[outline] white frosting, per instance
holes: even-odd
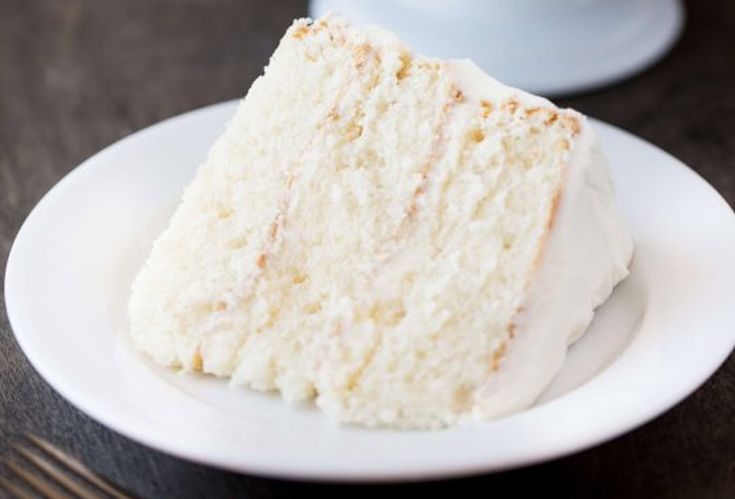
[[[613,188],[607,164],[602,154],[595,134],[585,117],[579,115],[581,128],[565,165],[565,181],[553,223],[536,273],[521,311],[516,318],[515,337],[510,343],[498,371],[478,393],[472,419],[484,419],[502,416],[527,407],[538,397],[561,367],[569,345],[581,335],[592,320],[594,309],[608,298],[614,286],[628,274],[628,267],[633,251],[632,239],[623,224],[615,205]],[[551,106],[547,100],[504,85],[494,80],[469,61],[451,61],[450,67],[461,86],[472,98],[504,99],[511,96],[525,106]]]

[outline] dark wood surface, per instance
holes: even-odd
[[[57,180],[91,154],[135,130],[192,108],[240,96],[259,73],[291,18],[305,14],[304,1],[163,0],[0,0],[0,280],[4,279],[4,264],[14,236],[31,208]],[[590,450],[544,464],[499,474],[425,484],[359,487],[296,483],[236,475],[192,464],[155,452],[116,434],[79,412],[53,391],[33,370],[15,342],[3,305],[0,310],[0,457],[9,455],[9,444],[26,430],[40,434],[82,458],[94,468],[143,497],[290,497],[311,494],[340,497],[346,494],[369,497],[393,491],[412,496],[482,493],[507,496],[554,493],[568,497],[735,497],[735,358],[731,357],[709,381],[681,404],[642,428]],[[728,0],[689,1],[687,31],[669,56],[650,70],[618,86],[559,101],[624,128],[660,146],[696,169],[733,205],[735,201],[735,3]],[[696,331],[692,331],[692,347],[696,349]],[[9,475],[0,463],[0,477]]]

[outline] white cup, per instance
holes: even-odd
[[[329,11],[341,13],[359,24],[377,24],[397,33],[417,51],[426,55],[445,58],[470,58],[499,80],[530,91],[547,95],[564,94],[606,84],[630,75],[645,68],[667,52],[680,33],[684,11],[679,0],[339,0],[311,0],[311,17],[318,17]]]

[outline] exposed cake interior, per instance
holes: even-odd
[[[566,167],[584,118],[491,81],[478,93],[462,83],[456,64],[412,55],[404,45],[382,31],[355,29],[336,16],[312,24],[298,20],[287,32],[263,76],[254,83],[222,137],[215,144],[134,284],[130,307],[133,342],[160,363],[218,375],[259,390],[278,390],[290,401],[316,396],[318,405],[341,421],[415,428],[441,427],[475,413],[483,388],[503,366],[506,354],[518,333],[515,322],[538,270],[563,189]]]

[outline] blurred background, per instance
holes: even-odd
[[[15,235],[29,210],[54,183],[88,156],[132,132],[183,111],[242,96],[259,74],[292,18],[308,15],[309,5],[305,0],[0,0],[0,261],[5,261]],[[494,66],[508,81],[554,96],[555,101],[630,131],[663,148],[702,174],[732,205],[735,204],[735,3],[729,0],[488,0],[488,1],[317,2],[313,8],[351,9],[366,19],[397,23],[404,35],[430,50],[475,51],[485,67]],[[500,474],[420,485],[356,488],[308,484],[239,476],[166,457],[104,429],[65,402],[41,380],[15,344],[4,309],[0,308],[0,456],[5,456],[8,439],[27,430],[44,435],[142,497],[291,497],[301,495],[372,497],[390,491],[410,496],[469,494],[479,490],[510,496],[550,493],[567,497],[735,497],[735,360],[731,357],[706,385],[671,411],[642,428],[594,449],[546,464]],[[538,40],[544,40],[544,64],[565,69],[547,77],[508,61],[539,54]],[[427,23],[472,27],[471,37],[423,28],[420,22],[408,22],[400,9],[413,9]],[[483,20],[508,19],[502,35],[476,27]]]

